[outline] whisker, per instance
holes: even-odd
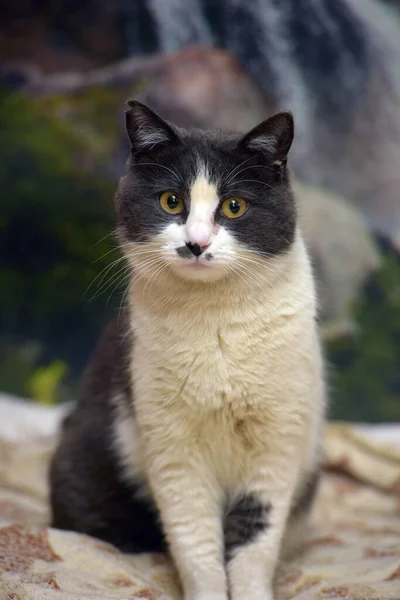
[[[144,287],[142,294],[142,298],[144,298],[146,290],[149,284],[154,281],[157,276],[163,271],[166,266],[168,266],[168,263],[163,261],[163,263],[159,269],[157,271],[157,267],[153,267],[153,272],[150,276]]]
[[[155,270],[160,262],[165,262],[159,256],[155,259],[150,259],[141,264],[139,269],[135,271],[133,275],[130,279],[129,285],[127,287],[123,295],[120,305],[120,313],[123,305],[135,282],[152,272],[152,270]]]
[[[244,265],[237,265],[240,271],[257,287],[259,287],[265,284],[265,279],[264,279],[256,272],[251,268],[245,268]]]
[[[159,254],[160,252],[161,251],[157,248],[158,249],[143,249],[132,251],[130,254],[130,256],[134,257],[136,256],[151,255]]]
[[[247,281],[241,273],[240,270],[233,265],[229,265],[229,269],[241,278],[241,279],[245,284],[249,283]]]
[[[240,249],[240,253],[247,253],[251,255],[253,257],[257,256],[261,256],[267,258],[274,258],[274,254],[258,250],[257,251],[241,246]]]
[[[97,292],[90,300],[91,301],[103,293],[105,293],[111,286],[115,286],[114,287],[113,293],[123,280],[126,275],[131,271],[131,267],[129,263],[125,265],[113,275],[111,279],[101,285]],[[154,257],[151,257],[143,262],[143,267],[146,268],[154,263],[158,262],[159,258],[158,256]],[[123,256],[119,260],[127,258],[127,259],[132,258],[132,253],[131,255]],[[105,280],[106,274],[105,273],[100,283]]]
[[[126,287],[121,299],[118,312],[118,322],[119,320],[121,315],[124,309],[125,305],[126,302],[132,288],[132,282],[130,281]]]
[[[99,290],[89,299],[89,303],[107,291],[110,287],[115,286],[113,291],[115,291],[120,282],[127,276],[129,275],[130,270],[129,266],[126,266],[115,274],[114,274],[112,278],[103,284]]]
[[[248,257],[242,257],[244,256],[240,257],[239,258],[239,262],[243,261],[248,264],[248,263],[256,265],[264,270],[274,274],[275,272],[276,271],[262,261],[254,260]]]
[[[262,165],[258,164],[256,165],[250,165],[239,171],[234,174],[234,177],[238,176],[241,173],[252,168],[265,168],[269,170],[274,170],[270,167],[265,166],[267,165]],[[234,178],[232,177],[228,180],[230,181]],[[241,164],[246,164],[244,163],[248,161],[245,161]]]
[[[111,253],[114,252],[118,251],[118,246],[116,246],[112,248],[107,252],[103,254],[103,255],[93,261],[93,263],[96,263],[100,261]]]
[[[116,231],[114,230],[113,230],[107,234],[95,243],[93,246],[94,247],[96,246],[111,236],[115,235]]]
[[[278,194],[278,197],[283,198],[285,194],[283,193],[279,193],[277,189],[273,186],[265,182],[257,180],[251,179],[243,179],[234,182],[234,185],[238,185],[242,183],[254,183],[262,185],[272,190]]]
[[[135,168],[142,166],[154,166],[163,168],[168,171],[172,174],[180,181],[182,180],[182,176],[172,169],[171,168],[159,163],[152,162],[142,163],[138,162],[140,163],[135,164]]]
[[[144,273],[139,272],[132,275],[121,299],[118,317],[119,319],[122,312],[128,297],[136,281],[137,281],[144,276]]]
[[[242,265],[236,264],[234,268],[236,274],[238,274],[245,283],[248,284],[249,280],[257,287],[263,287],[269,281],[266,279],[261,277],[258,273],[254,272],[254,275],[252,269],[245,269]]]
[[[275,284],[279,284],[278,283],[282,277],[282,273],[281,273],[278,271],[271,271],[269,268],[269,273],[270,271],[273,275]],[[262,275],[258,272],[255,272],[256,275],[260,276]],[[251,269],[254,273],[254,268],[250,266],[250,271]],[[245,265],[243,265],[243,268],[249,268]],[[264,280],[267,281],[270,285],[272,282],[270,281]],[[266,267],[265,263],[264,265],[264,269]]]
[[[224,179],[224,182],[227,184],[232,180],[236,173],[237,169],[238,169],[244,165],[244,164],[250,160],[252,160],[253,157],[249,157],[243,161],[238,165],[232,169],[231,170]]]
[[[134,275],[135,278],[138,275],[145,275],[147,272],[149,267],[151,267],[156,266],[162,262],[164,262],[162,258],[160,257],[156,257],[158,258],[149,259],[145,262],[143,262],[140,266],[136,267]]]
[[[109,271],[122,261],[126,257],[122,256],[115,260],[111,263],[105,267],[100,272],[92,281],[86,289],[82,296],[82,300],[84,298],[90,289],[101,275],[104,273],[103,277],[100,281],[98,285],[100,285],[103,281]]]
[[[117,290],[123,283],[125,279],[129,276],[129,273],[125,271],[122,275],[118,280],[119,281],[115,281],[115,284],[111,292],[108,297],[106,302],[106,306],[108,306],[109,303],[111,298]],[[106,291],[105,289],[104,292]]]

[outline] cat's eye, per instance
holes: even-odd
[[[227,217],[233,219],[241,216],[246,211],[247,207],[247,202],[243,198],[237,197],[230,197],[223,201],[221,208],[222,214]]]
[[[160,195],[160,204],[163,209],[167,212],[171,214],[178,214],[183,211],[184,205],[182,198],[177,194],[173,192],[165,192]]]

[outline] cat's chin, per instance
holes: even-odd
[[[217,281],[225,277],[226,273],[226,269],[222,266],[210,265],[206,265],[203,263],[179,263],[171,265],[173,273],[181,279],[192,281],[213,282]]]

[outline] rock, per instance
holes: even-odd
[[[12,442],[25,442],[39,436],[49,437],[54,436],[62,420],[68,413],[72,409],[70,403],[62,404],[55,406],[44,406],[30,402],[12,395],[0,393],[0,412],[3,418],[0,423],[0,439]]]
[[[36,70],[24,70],[23,91],[36,96],[69,95],[76,95],[93,88],[100,87],[125,90],[128,98],[133,93],[135,97],[146,103],[176,125],[184,127],[217,128],[223,130],[246,131],[268,116],[272,110],[272,103],[253,80],[247,75],[233,56],[226,51],[205,47],[195,47],[169,55],[155,55],[150,57],[137,59],[128,59],[115,63],[111,66],[93,70],[89,72],[74,72],[46,75]]]
[[[333,336],[341,334],[352,326],[349,317],[349,309],[356,298],[367,275],[379,266],[379,255],[377,247],[361,213],[342,198],[319,188],[308,186],[295,179],[293,186],[298,201],[300,221],[307,245],[312,257],[317,280],[321,316],[324,322],[331,324],[330,330]]]
[[[240,131],[247,131],[268,116],[272,103],[253,80],[247,75],[233,56],[226,51],[204,47],[193,47],[168,56],[161,70],[151,79],[147,88],[141,96],[142,100],[150,105],[167,119],[179,126],[186,127],[215,128],[223,130]]]

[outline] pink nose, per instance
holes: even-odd
[[[189,224],[186,231],[186,242],[197,245],[204,249],[210,244],[210,229],[206,223],[198,222],[194,224]]]

